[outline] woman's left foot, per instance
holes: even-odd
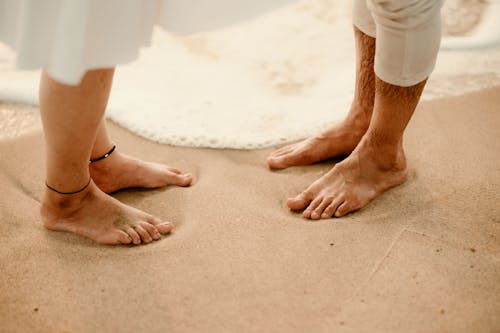
[[[184,173],[178,169],[161,164],[143,161],[115,151],[109,157],[89,165],[90,174],[95,184],[105,193],[110,193],[127,188],[157,188],[169,185],[184,186],[188,186],[192,183],[193,177],[190,173]]]

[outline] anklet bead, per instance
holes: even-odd
[[[94,159],[90,159],[89,163],[94,163],[102,160],[107,158],[108,157],[115,151],[116,147],[116,145],[112,145],[114,146],[107,152],[103,155]]]

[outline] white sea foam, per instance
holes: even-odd
[[[494,48],[500,45],[500,0],[490,0],[486,2],[486,8],[480,22],[470,33],[465,36],[459,37],[451,37],[444,40],[441,46],[441,50],[448,50],[452,51],[457,50],[473,50]]]
[[[216,31],[204,33],[189,37],[174,37],[160,30],[155,31],[152,47],[143,51],[137,61],[118,69],[108,110],[108,117],[139,135],[163,143],[186,146],[248,149],[266,147],[303,138],[342,118],[347,112],[353,91],[354,79],[354,52],[349,2],[314,1],[307,1],[268,14],[252,21]],[[448,51],[440,53],[435,71],[424,93],[424,99],[460,94],[500,83],[500,46],[489,50]],[[12,55],[0,49],[0,99],[37,104],[38,72],[20,72],[12,70]]]

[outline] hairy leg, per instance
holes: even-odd
[[[356,147],[369,126],[374,104],[375,90],[374,58],[375,52],[375,39],[361,32],[358,28],[354,27],[354,31],[356,47],[356,79],[354,96],[351,108],[346,118],[341,122],[334,125],[318,135],[312,137],[300,142],[283,147],[274,152],[268,157],[267,162],[270,167],[274,169],[282,169],[292,166],[313,164],[333,157],[349,155]]]
[[[422,82],[410,87],[401,87],[392,85],[377,78],[375,103],[373,116],[368,131],[354,151],[348,158],[334,166],[329,172],[316,181],[303,192],[296,197],[288,200],[287,205],[293,210],[303,210],[303,216],[310,219],[329,218],[333,216],[340,217],[363,207],[376,197],[388,189],[403,183],[406,179],[406,160],[403,149],[403,137],[404,131],[416,107],[426,82]]]
[[[188,173],[184,173],[180,170],[163,164],[148,162],[137,159],[120,152],[118,147],[108,158],[89,164],[90,175],[97,186],[106,193],[111,193],[121,189],[134,187],[151,188],[163,187],[168,185],[189,186],[193,179],[192,175]],[[113,146],[113,144],[108,133],[105,121],[102,119],[100,123],[95,142],[91,154],[92,159],[102,156]]]
[[[40,108],[46,143],[46,178],[47,184],[61,192],[79,192],[74,194],[61,194],[46,187],[41,203],[40,211],[42,222],[46,228],[52,230],[69,231],[105,244],[122,244],[148,242],[160,238],[160,233],[166,234],[171,231],[172,225],[131,207],[125,205],[104,193],[92,182],[86,187],[90,177],[88,162],[96,136],[107,102],[111,87],[114,69],[88,71],[78,86],[66,86],[52,79],[47,73],[43,72],[40,84]]]

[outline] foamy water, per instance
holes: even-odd
[[[342,118],[348,110],[354,86],[354,46],[349,1],[342,2],[314,0],[304,2],[275,11],[257,19],[220,30],[187,37],[174,37],[160,30],[155,31],[153,46],[143,51],[137,62],[118,68],[107,117],[136,133],[153,140],[174,145],[249,149],[270,146],[303,138]],[[500,83],[500,47],[491,46],[488,50],[462,49],[441,52],[435,70],[424,93],[423,100],[461,94]],[[0,49],[0,99],[26,103],[37,103],[38,72],[19,72],[12,69],[12,54]]]

